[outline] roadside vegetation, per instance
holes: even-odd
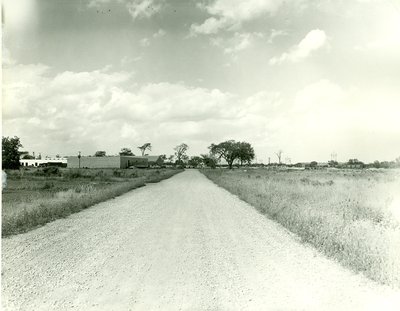
[[[2,192],[2,237],[25,232],[59,218],[78,212],[95,204],[115,197],[133,189],[144,186],[148,183],[154,183],[170,177],[182,171],[178,169],[88,169],[60,169],[56,167],[34,168],[7,171],[7,185]]]
[[[385,171],[381,170],[321,170],[305,171],[283,170],[251,169],[225,170],[227,169],[211,170],[201,170],[212,181],[254,206],[269,218],[276,221],[300,237],[302,241],[311,244],[319,250],[355,271],[363,273],[371,279],[388,285],[400,287],[400,172],[396,170]]]

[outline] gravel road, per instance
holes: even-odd
[[[300,243],[298,239],[279,225],[269,220],[249,205],[211,182],[196,170],[188,170],[167,180],[135,190],[64,219],[56,221],[33,231],[2,240],[2,305],[5,310],[233,310],[400,310],[400,292],[377,284],[344,268],[321,255],[313,249]]]

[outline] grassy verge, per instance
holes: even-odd
[[[117,196],[136,188],[144,186],[148,183],[154,183],[170,177],[181,171],[169,169],[149,170],[114,170],[110,169],[100,170],[76,170],[64,169],[47,172],[40,169],[30,169],[32,170],[12,171],[8,172],[8,181],[7,186],[2,193],[2,237],[28,231],[45,224],[56,219],[66,217],[71,214],[78,212],[93,205]]]
[[[311,171],[273,171],[262,169],[250,170],[202,170],[208,178],[257,208],[261,212],[301,237],[302,241],[309,243],[330,257],[357,272],[361,272],[370,278],[384,284],[400,287],[400,203],[398,190],[400,185],[399,172],[387,171]]]

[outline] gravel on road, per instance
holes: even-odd
[[[400,294],[398,290],[379,285],[359,274],[355,274],[317,252],[313,247],[302,244],[297,237],[259,213],[251,206],[214,184],[196,170],[188,170],[167,180],[138,189],[27,233],[2,239],[2,310],[232,310],[400,310]]]

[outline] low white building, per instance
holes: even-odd
[[[24,167],[35,167],[51,165],[55,165],[66,166],[67,164],[67,158],[47,158],[43,159],[20,159],[20,165]]]

